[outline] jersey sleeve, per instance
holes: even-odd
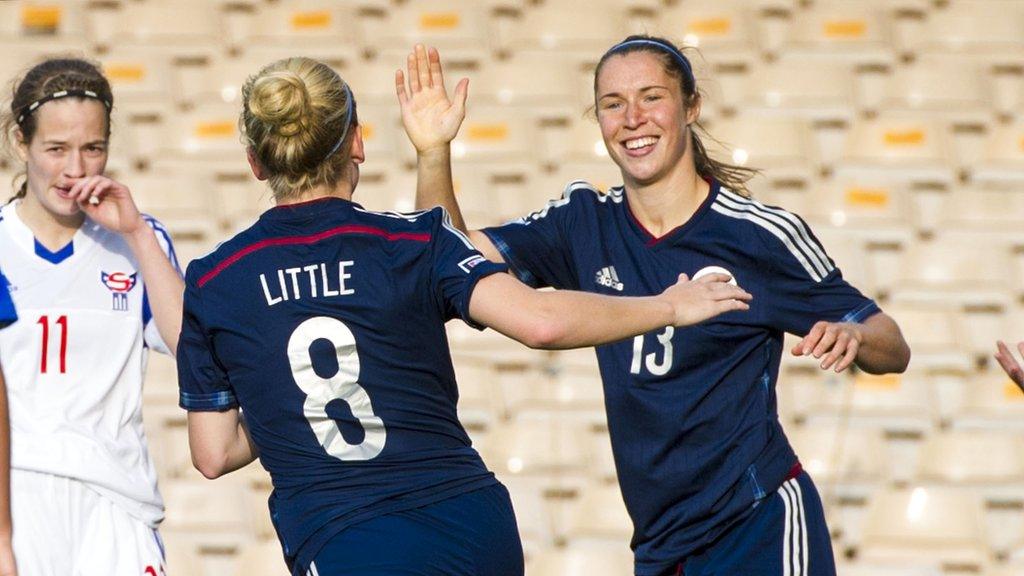
[[[763,228],[762,233],[766,243],[772,276],[766,284],[769,300],[766,305],[770,325],[776,326],[790,333],[804,336],[817,321],[860,323],[881,310],[876,303],[847,282],[805,222],[794,214],[780,210],[776,214],[776,225]]]
[[[216,359],[208,332],[203,325],[202,303],[199,291],[192,282],[187,281],[184,298],[184,308],[181,334],[179,340],[176,358],[178,370],[179,392],[179,405],[187,411],[224,411],[238,406],[236,395],[228,380],[226,372]]]
[[[581,181],[569,183],[560,199],[550,201],[545,208],[497,227],[486,228],[482,230],[493,243],[513,272],[522,282],[535,288],[550,287],[561,289],[579,289],[577,278],[572,265],[570,236],[576,216],[583,202],[580,195],[591,189],[590,185]]]
[[[152,321],[153,316],[148,297],[148,293],[144,289],[142,309],[142,318],[144,330],[144,339],[146,346],[165,354],[170,354],[170,351],[160,335],[156,323]],[[159,244],[179,275],[181,275],[181,270],[170,234],[160,222],[151,216],[143,215],[143,219],[154,231]]]
[[[435,208],[439,213],[439,226],[435,227],[432,264],[432,287],[443,316],[446,320],[458,317],[471,326],[477,329],[485,328],[473,321],[469,314],[469,305],[471,294],[480,279],[491,274],[508,271],[508,266],[492,262],[483,257],[466,235],[452,225],[449,214],[442,208]]]
[[[17,313],[12,299],[10,295],[9,283],[5,276],[0,271],[0,328],[6,327],[17,320]]]

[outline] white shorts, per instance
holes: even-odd
[[[163,576],[165,572],[163,546],[157,531],[131,515],[81,482],[70,478],[22,470],[11,470],[13,545],[19,574],[35,576]]]

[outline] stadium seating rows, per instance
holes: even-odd
[[[371,209],[413,209],[414,156],[402,133],[393,94],[393,73],[414,41],[439,46],[451,78],[471,78],[471,112],[453,149],[457,192],[470,224],[494,224],[541,207],[571,179],[585,177],[605,190],[621,181],[588,114],[595,61],[611,43],[636,30],[664,34],[692,47],[699,80],[706,94],[702,122],[718,142],[707,142],[718,157],[765,170],[751,183],[755,198],[804,215],[845,275],[896,317],[915,351],[909,373],[891,377],[826,374],[806,359],[786,359],[777,394],[788,435],[823,494],[842,575],[1024,574],[1024,397],[989,360],[995,338],[1017,341],[1024,312],[1024,66],[1024,2],[1017,0],[755,0],[590,0],[586,11],[560,0],[303,0],[299,1],[19,0],[0,3],[0,77],[10,79],[39,57],[73,51],[99,60],[114,84],[117,101],[110,172],[130,185],[140,205],[163,220],[173,232],[183,265],[253,219],[273,201],[247,171],[236,122],[244,78],[275,58],[304,53],[327,61],[354,85],[368,154],[357,199]],[[629,524],[615,482],[599,381],[591,352],[543,353],[453,324],[449,331],[461,388],[460,414],[486,461],[509,486],[517,509],[531,575],[629,574]],[[257,466],[212,482],[192,469],[172,361],[153,355],[144,388],[147,430],[169,509],[163,531],[172,574],[284,574],[265,504],[271,482]],[[0,181],[10,181],[15,166],[0,163]]]

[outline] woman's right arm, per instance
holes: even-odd
[[[468,230],[455,197],[452,176],[450,142],[454,139],[465,116],[465,106],[468,90],[468,80],[462,79],[454,90],[454,101],[449,99],[445,86],[440,58],[437,49],[416,45],[407,58],[407,74],[401,70],[396,71],[396,92],[399,100],[404,128],[411,142],[417,150],[417,174],[416,209],[428,209],[438,205],[444,207],[450,215],[453,226],[468,234],[471,240],[485,257],[494,262],[503,263],[503,257],[488,237],[479,230]]]
[[[188,412],[188,436],[193,465],[205,478],[214,479],[248,465],[258,456],[258,451],[250,436],[244,421],[237,407],[224,411]]]
[[[614,297],[567,290],[541,291],[530,288],[508,274],[497,273],[482,278],[473,290],[469,304],[469,313],[473,320],[489,327],[532,348],[545,349],[562,349],[594,346],[618,341],[671,325],[688,326],[729,311],[747,310],[751,294],[728,283],[731,277],[720,274],[711,274],[694,281],[681,274],[678,282],[657,296],[643,297]]]

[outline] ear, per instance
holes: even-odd
[[[357,164],[362,164],[365,160],[365,156],[364,143],[362,133],[362,128],[360,124],[357,123],[352,143],[350,155],[351,159]]]
[[[27,162],[28,158],[28,144],[25,140],[24,135],[20,127],[16,127],[13,132],[16,152],[22,162]]]
[[[699,119],[702,103],[702,99],[699,94],[694,97],[694,102],[686,112],[686,124],[691,125]]]
[[[254,176],[261,181],[265,181],[269,176],[261,163],[256,157],[253,148],[249,147],[246,150],[247,159]]]

